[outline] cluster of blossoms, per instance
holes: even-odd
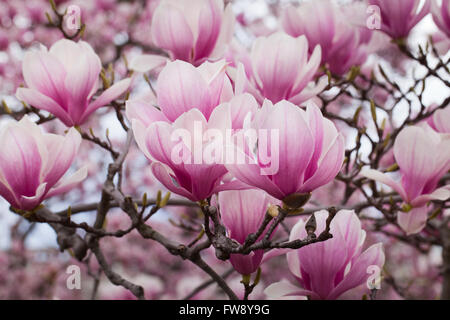
[[[23,85],[16,85],[15,98],[26,107],[20,111],[6,110],[22,119],[8,120],[0,125],[0,194],[9,204],[13,212],[33,222],[43,222],[51,213],[43,204],[44,200],[63,194],[68,195],[82,183],[93,182],[103,199],[94,206],[98,216],[92,228],[70,222],[71,206],[68,221],[55,214],[54,229],[75,227],[97,236],[106,235],[105,215],[112,206],[120,207],[129,215],[136,229],[129,238],[145,237],[145,221],[168,203],[167,197],[156,196],[155,209],[143,220],[148,196],[139,201],[142,211],[137,219],[133,214],[139,203],[127,204],[150,190],[166,189],[176,195],[176,199],[195,207],[204,218],[198,238],[187,246],[193,248],[206,233],[206,248],[197,249],[211,265],[225,259],[242,277],[246,292],[239,296],[246,299],[258,283],[262,264],[275,256],[280,265],[287,266],[297,285],[284,280],[286,272],[270,277],[273,283],[259,294],[270,298],[298,296],[314,299],[339,299],[368,283],[372,271],[380,273],[386,261],[382,242],[373,238],[366,240],[365,228],[379,231],[384,225],[367,225],[360,218],[362,209],[372,208],[367,220],[385,219],[408,236],[421,233],[434,216],[435,200],[445,210],[445,203],[450,197],[450,185],[445,177],[450,169],[450,137],[448,96],[439,108],[424,105],[420,96],[420,119],[398,127],[393,118],[378,122],[376,104],[389,105],[399,87],[381,67],[377,68],[370,58],[382,57],[388,38],[398,45],[396,54],[411,55],[406,44],[412,30],[430,11],[442,37],[438,38],[439,50],[448,46],[450,30],[450,1],[427,0],[421,7],[419,0],[375,0],[339,5],[330,0],[310,1],[295,7],[288,6],[279,12],[279,28],[255,37],[249,47],[237,42],[235,34],[246,26],[245,16],[235,15],[232,5],[219,0],[172,0],[148,1],[139,16],[134,17],[137,4],[115,6],[115,1],[102,0],[86,11],[80,3],[84,26],[76,32],[64,30],[64,19],[55,8],[66,4],[57,2],[49,22],[60,18],[59,31],[66,37],[25,52],[21,62]],[[118,152],[108,136],[106,142],[86,131],[100,118],[116,115],[117,130],[126,131],[125,151]],[[111,154],[114,162],[102,170],[107,172],[106,183],[94,181],[98,169],[80,149],[81,141],[89,141]],[[146,283],[145,296],[155,298],[182,298],[185,291],[163,292],[161,281],[171,281],[163,274],[145,279],[133,274],[133,281]],[[72,248],[76,257],[83,261],[85,254],[79,245],[68,246],[67,241],[83,241],[78,234],[58,235],[60,249]],[[118,17],[110,31],[100,30],[97,41],[95,28],[108,23],[92,12],[98,9]],[[106,268],[95,242],[87,236],[84,240],[97,257],[98,264],[86,263],[90,273]],[[128,263],[113,249],[127,227],[113,221],[110,227],[119,231],[107,250],[109,255],[117,255],[122,265]],[[379,26],[373,30],[366,26],[366,10],[369,5],[376,6]],[[361,136],[370,140],[375,151],[361,161]],[[287,241],[280,240],[284,218],[295,219]],[[124,34],[125,40],[115,38],[128,18],[133,20],[134,29]],[[158,268],[136,258],[136,263],[147,275],[158,272]],[[151,221],[150,225],[164,234],[177,235],[162,223]],[[173,252],[172,244],[154,233],[148,236]],[[342,182],[344,194],[333,200],[332,189]],[[354,108],[355,101],[368,102],[370,111]],[[40,11],[34,15],[32,25],[45,23]],[[100,49],[113,42],[117,51],[111,54]],[[0,47],[10,48],[10,38],[3,39],[0,29]],[[342,123],[351,125],[357,136],[355,147],[352,138],[355,133],[342,128]],[[85,164],[71,175],[67,173],[75,162]],[[380,190],[375,181],[391,187],[391,194]],[[319,202],[341,207],[319,210]],[[346,90],[350,85],[362,92],[361,96]],[[380,85],[374,73],[381,73],[386,82]],[[438,72],[426,65],[430,74],[441,79]],[[140,152],[149,162],[138,165]],[[369,135],[371,129],[378,134],[378,142]],[[392,109],[379,108],[392,118]],[[170,259],[159,253],[154,253],[158,259]],[[250,286],[250,275],[258,279]],[[133,136],[138,149],[130,145]],[[161,250],[153,247],[137,251]],[[128,298],[119,292],[115,298]],[[125,51],[123,63],[117,62]],[[89,33],[82,39],[85,26]],[[180,216],[195,215],[183,211]],[[140,177],[133,177],[137,167]],[[144,36],[141,27],[149,28]]]

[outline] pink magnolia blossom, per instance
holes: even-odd
[[[439,180],[450,168],[450,135],[436,133],[429,127],[425,125],[424,127],[414,126],[408,127],[402,130],[397,137],[394,144],[394,156],[400,170],[401,181],[397,181],[391,178],[388,174],[372,169],[366,169],[361,172],[362,175],[368,178],[379,181],[397,191],[402,199],[413,208],[418,208],[405,212],[399,212],[398,217],[398,221],[401,227],[408,233],[413,233],[418,232],[425,226],[426,220],[426,204],[431,200],[447,200],[450,196],[450,185],[438,188],[436,188]]]
[[[216,108],[212,113],[208,121],[198,109],[193,109],[183,114],[172,123],[161,121],[153,122],[148,126],[138,118],[132,118],[132,125],[135,138],[140,150],[152,161],[151,169],[155,177],[170,191],[194,201],[204,200],[216,192],[241,185],[236,181],[220,184],[227,171],[221,162],[221,158],[216,158],[216,145],[223,142],[208,135],[208,131],[216,133],[224,138],[226,129],[231,128],[231,114],[226,104]]]
[[[157,97],[157,103],[162,112],[167,119],[172,122],[176,120],[181,114],[194,108],[200,110],[207,120],[208,120],[214,108],[218,106],[220,103],[228,101],[233,95],[231,84],[225,72],[226,62],[222,60],[214,63],[206,62],[197,68],[186,62],[178,60],[167,64],[158,77],[156,89]]]
[[[85,167],[68,177],[62,178],[74,160],[81,142],[81,137],[76,129],[71,128],[65,137],[53,134],[43,133],[39,127],[25,115],[19,122],[9,122],[0,129],[0,143],[3,149],[0,155],[0,195],[8,201],[14,209],[31,210],[35,208],[45,199],[68,191],[88,175]]]
[[[285,9],[282,13],[282,25],[284,30],[291,36],[296,37],[303,35],[307,38],[309,45],[309,53],[313,54],[313,48],[320,46],[322,53],[321,60],[321,64],[327,66],[332,73],[340,75],[345,74],[353,65],[361,65],[366,59],[367,53],[363,44],[371,39],[371,32],[368,28],[355,27],[361,23],[356,21],[351,25],[351,17],[360,16],[360,8],[355,6],[344,10],[339,6],[328,0],[318,0],[309,2],[303,3],[297,8],[290,6]]]
[[[230,237],[241,244],[245,242],[246,237],[250,234],[256,232],[264,219],[267,210],[269,205],[278,201],[269,196],[264,191],[255,189],[236,191],[237,190],[228,191],[219,192],[218,200],[222,221],[227,229]],[[257,250],[248,255],[234,254],[230,255],[230,261],[236,271],[244,275],[250,275],[258,269],[263,260],[264,250]]]
[[[427,121],[430,126],[436,131],[440,133],[450,134],[450,125],[449,121],[450,117],[450,106],[448,106],[443,109],[436,110],[431,117]]]
[[[450,50],[450,37],[446,34],[444,32],[438,31],[431,35],[431,40],[435,48],[439,55],[443,56],[447,54]]]
[[[418,11],[421,0],[398,0],[394,1],[390,0],[369,0],[370,5],[376,5],[380,8],[381,18],[381,30],[394,39],[406,38],[409,34],[412,28],[418,23],[429,13],[431,4],[430,0],[426,0],[420,11]]]
[[[183,60],[198,65],[203,62],[208,58],[215,59],[221,58],[225,49],[226,45],[232,38],[234,31],[234,23],[235,19],[230,5],[225,8],[222,0],[162,0],[156,9],[153,16],[151,28],[153,41],[157,46],[169,51],[172,59],[176,59]],[[150,59],[151,55],[146,57]]]
[[[295,38],[281,32],[277,32],[267,37],[260,37],[256,39],[252,47],[250,56],[251,60],[251,69],[250,73],[245,72],[243,65],[239,64],[238,68],[234,76],[236,91],[238,93],[245,91],[253,94],[260,104],[266,98],[276,103],[284,99],[296,104],[300,104],[310,99],[322,91],[326,85],[326,79],[322,79],[319,84],[316,85],[312,82],[320,64],[321,55],[321,51],[320,47],[316,46],[310,58],[308,58],[308,40],[303,36]]]
[[[138,118],[147,125],[154,121],[160,121],[173,122],[184,113],[192,109],[198,109],[208,120],[214,108],[223,102],[229,101],[233,96],[233,92],[230,81],[225,73],[226,63],[224,60],[213,63],[205,62],[197,68],[186,62],[179,60],[168,63],[161,72],[157,80],[156,92],[157,98],[152,94],[142,98],[127,101],[127,114],[129,119],[134,118]],[[154,105],[158,106],[160,110],[156,109]]]
[[[323,242],[312,244],[287,253],[288,267],[302,288],[285,281],[275,283],[266,288],[265,293],[271,298],[279,298],[289,296],[308,296],[313,299],[322,299],[333,300],[338,298],[344,293],[366,282],[371,273],[369,268],[377,268],[381,271],[385,258],[381,243],[374,244],[363,252],[362,248],[367,233],[361,228],[361,223],[354,211],[346,210],[340,210],[333,219],[330,226],[330,232],[334,237]],[[290,241],[306,238],[305,221],[301,219],[293,228],[290,235]],[[317,224],[317,234],[325,230],[326,220],[328,216],[328,212],[324,210],[315,213]]]
[[[362,171],[362,175],[381,182],[387,185],[399,193],[404,201],[414,207],[420,207],[424,205],[429,201],[434,199],[441,200],[445,200],[450,196],[450,192],[448,186],[435,189],[439,180],[450,168],[450,136],[436,133],[428,127],[411,126],[402,130],[397,137],[394,144],[394,156],[400,170],[401,180],[400,182],[394,180],[388,175],[372,169],[366,169]]]
[[[261,134],[256,141],[249,141],[243,148],[237,147],[232,150],[245,159],[244,163],[237,162],[226,165],[227,169],[238,179],[247,184],[264,190],[274,197],[281,200],[290,195],[298,193],[308,193],[334,179],[341,167],[344,157],[344,139],[331,121],[323,117],[318,107],[312,102],[307,104],[306,112],[300,108],[287,101],[281,101],[274,106],[270,101],[266,100],[263,106],[256,114],[250,126]]]
[[[445,33],[449,38],[450,36],[450,0],[442,0],[442,4],[439,8],[438,2],[436,0],[432,0],[431,3],[431,12],[435,23],[441,31]]]
[[[99,76],[102,66],[99,58],[88,43],[82,41],[76,42],[63,39],[53,44],[49,51],[43,45],[39,51],[30,51],[25,54],[22,67],[25,81],[27,88],[18,88],[16,94],[17,98],[39,109],[48,111],[57,117],[68,127],[82,124],[95,110],[106,105],[124,93],[130,85],[130,79],[121,80],[106,90],[95,100],[91,101],[98,88]]]

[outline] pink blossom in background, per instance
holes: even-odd
[[[379,271],[383,267],[385,258],[383,248],[381,243],[374,244],[363,252],[363,245],[367,234],[361,227],[361,223],[358,217],[352,210],[340,210],[332,221],[330,227],[333,238],[324,242],[310,245],[287,253],[287,258],[289,270],[298,282],[299,287],[286,281],[274,283],[265,289],[266,295],[270,298],[279,298],[289,296],[308,296],[312,299],[326,299],[331,300],[339,298],[342,294],[366,282],[370,274],[367,268],[376,267]],[[290,240],[302,239],[306,238],[305,221],[301,218],[291,231]],[[324,210],[315,213],[317,224],[317,235],[325,229],[325,223],[329,213]]]
[[[309,53],[313,55],[313,48],[320,46],[322,52],[321,61],[321,65],[327,66],[333,74],[344,75],[350,68],[355,65],[360,65],[366,60],[367,52],[365,44],[370,40],[372,31],[365,27],[356,27],[362,23],[354,18],[365,14],[365,9],[355,5],[344,11],[342,7],[338,7],[331,0],[317,0],[303,3],[298,7],[289,6],[283,10],[281,21],[284,30],[291,36],[296,37],[303,35],[307,38],[309,45]],[[352,25],[352,18],[354,21]]]
[[[312,103],[308,104],[306,112],[300,108],[287,101],[282,101],[274,105],[270,101],[266,100],[262,108],[256,114],[252,126],[257,130],[266,130],[269,134],[278,133],[278,139],[274,136],[266,137],[267,148],[262,148],[262,136],[258,137],[258,148],[254,145],[248,145],[244,148],[235,150],[239,154],[244,152],[245,164],[235,163],[226,165],[227,169],[238,179],[247,184],[264,190],[274,197],[281,200],[294,193],[308,193],[334,179],[341,167],[344,157],[344,140],[331,121],[323,117],[318,107]],[[260,170],[266,170],[266,175],[262,174]],[[267,155],[273,158],[267,159]]]
[[[77,153],[81,140],[80,134],[75,129],[71,128],[65,137],[53,134],[43,133],[39,126],[29,119],[26,115],[20,122],[10,122],[0,128],[0,140],[3,150],[0,154],[0,195],[8,201],[14,209],[31,210],[37,207],[44,199],[66,192],[75,186],[85,178],[87,174],[86,168],[82,168],[71,176],[63,178],[63,176],[69,168]]]
[[[425,0],[423,6],[419,9],[422,0],[398,0],[394,1],[390,0],[369,0],[370,5],[376,5],[380,8],[381,18],[381,30],[394,39],[407,38],[411,30],[429,13],[431,2],[430,0]]]
[[[222,0],[162,0],[156,9],[153,16],[151,28],[153,42],[160,47],[168,51],[173,59],[180,59],[198,65],[207,59],[220,59],[224,52],[226,44],[231,40],[234,32],[234,16],[230,5],[225,8]]]
[[[17,98],[39,109],[47,111],[59,118],[68,127],[82,124],[97,109],[106,105],[123,94],[129,87],[131,80],[127,79],[122,80],[107,89],[93,101],[91,101],[98,88],[99,76],[102,66],[99,58],[88,43],[82,41],[76,42],[64,39],[58,41],[48,50],[42,45],[40,51],[28,51],[24,58],[22,67],[25,81],[27,88],[18,88],[16,94]]]

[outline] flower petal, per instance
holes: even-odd
[[[90,103],[88,107],[83,114],[82,118],[80,119],[79,124],[83,123],[91,114],[99,108],[104,106],[108,104],[112,101],[116,99],[126,92],[129,88],[131,83],[131,78],[126,78],[128,79],[123,79],[107,89],[93,102]]]
[[[47,96],[43,94],[36,90],[27,88],[18,88],[16,92],[16,97],[20,100],[25,102],[39,109],[47,111],[59,118],[66,126],[70,127],[74,125],[73,121],[65,110],[56,102]]]
[[[407,201],[407,196],[403,188],[399,183],[395,181],[390,177],[388,175],[381,172],[373,169],[368,169],[366,168],[362,170],[360,174],[372,180],[375,180],[380,182],[390,187],[394,190],[399,193],[403,200]]]
[[[365,282],[368,278],[370,274],[368,268],[371,266],[375,266],[381,269],[384,264],[385,257],[382,244],[378,243],[371,246],[365,251],[354,261],[352,266],[350,270],[346,276],[345,276],[343,281],[336,286],[327,299],[337,299],[340,295],[349,290],[356,287],[361,284]]]
[[[86,178],[88,173],[87,166],[85,166],[76,171],[75,173],[67,177],[62,178],[58,183],[54,185],[46,195],[45,198],[48,198],[54,196],[59,195],[68,191],[74,188],[75,187]]]
[[[415,126],[411,126],[402,130],[397,137],[394,144],[394,155],[402,174],[402,184],[409,200],[412,200],[421,194],[422,191],[427,182],[434,174],[437,150],[437,145],[431,141],[423,128]]]
[[[188,23],[185,18],[184,13],[177,7],[167,2],[163,2],[158,6],[153,15],[152,20],[151,30],[153,41],[156,45],[171,52],[174,59],[180,59],[188,62],[191,57],[192,51],[194,45],[194,38],[193,33]]]
[[[397,221],[399,225],[406,234],[409,235],[418,233],[426,226],[428,215],[427,216],[428,211],[426,206],[418,208],[414,208],[408,212],[404,212],[400,211],[397,214]]]
[[[148,72],[156,68],[164,65],[169,61],[166,57],[159,55],[148,54],[144,54],[135,57],[131,59],[129,67],[131,71],[132,70],[143,73]]]
[[[71,165],[78,151],[81,141],[81,137],[79,133],[75,128],[71,128],[65,137],[51,134],[46,134],[45,137],[49,156],[42,173],[43,181],[47,182],[47,187],[50,188],[57,183],[60,178],[64,175]]]
[[[199,109],[208,119],[211,111],[211,99],[208,84],[200,72],[190,64],[182,61],[175,61],[167,64],[158,77],[156,91],[157,91],[158,105],[169,120],[174,121],[183,113],[195,108]]]
[[[283,298],[289,296],[304,296],[305,301],[306,300],[308,295],[314,294],[308,290],[304,290],[294,285],[293,285],[287,281],[281,281],[272,284],[267,287],[264,291],[264,292],[268,297],[270,299],[278,299]]]
[[[193,201],[198,201],[198,199],[195,199],[191,193],[185,189],[181,187],[176,185],[174,182],[174,178],[170,176],[170,175],[167,169],[163,164],[156,162],[155,162],[151,164],[151,168],[152,172],[156,179],[162,183],[167,189],[177,194],[185,197]]]

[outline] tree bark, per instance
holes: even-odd
[[[441,300],[450,300],[450,229],[447,223],[442,228],[441,234],[442,236],[443,245],[442,258],[443,258],[442,273],[443,278],[442,285]]]

